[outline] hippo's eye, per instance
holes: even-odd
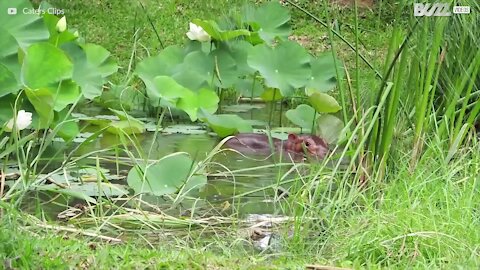
[[[306,141],[305,144],[306,147],[310,147],[311,143],[310,145],[310,142]]]

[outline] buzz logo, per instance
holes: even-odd
[[[449,4],[447,3],[429,3],[423,4],[419,3],[415,3],[414,6],[414,16],[420,17],[423,16],[451,16],[451,13],[449,9]]]

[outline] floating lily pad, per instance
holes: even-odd
[[[252,126],[245,120],[241,118],[237,115],[227,114],[212,115],[207,113],[203,113],[203,117],[199,119],[206,123],[207,123],[212,130],[219,136],[223,138],[224,137],[237,133],[247,133],[252,131]]]
[[[157,131],[158,128],[158,131],[162,131],[163,129],[162,127],[157,125],[157,123],[153,122],[148,122],[144,124],[144,126],[147,132],[153,132]]]
[[[162,133],[171,134],[188,134],[193,135],[200,134],[204,134],[207,132],[204,128],[203,126],[195,125],[187,125],[177,124],[179,125],[175,125],[167,127],[163,130],[162,129]]]
[[[224,112],[228,112],[237,113],[246,112],[250,111],[254,109],[261,109],[265,108],[265,104],[249,104],[243,103],[245,104],[238,104],[223,106],[222,109]]]
[[[89,182],[87,183],[74,183],[69,185],[64,188],[58,186],[54,184],[43,185],[36,188],[36,190],[50,191],[60,193],[92,202],[96,203],[96,199],[92,201],[93,197],[105,196],[108,197],[118,197],[123,196],[128,194],[128,192],[124,186],[116,184],[106,183]]]

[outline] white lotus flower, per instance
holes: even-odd
[[[189,27],[190,27],[189,31],[186,33],[187,37],[191,40],[197,40],[201,42],[209,41],[210,40],[210,36],[202,27],[197,25],[193,23],[189,23]]]
[[[56,26],[56,30],[61,33],[65,31],[67,27],[66,17],[64,16],[57,22]]]
[[[28,112],[27,112],[24,110],[19,110],[16,117],[16,127],[18,130],[22,130],[28,127],[32,122],[32,113]],[[6,125],[6,130],[9,131],[13,130],[14,122],[15,119],[13,118],[9,120]]]

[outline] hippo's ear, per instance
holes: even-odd
[[[288,136],[288,140],[291,141],[296,141],[298,140],[298,136],[296,134],[290,133]]]

